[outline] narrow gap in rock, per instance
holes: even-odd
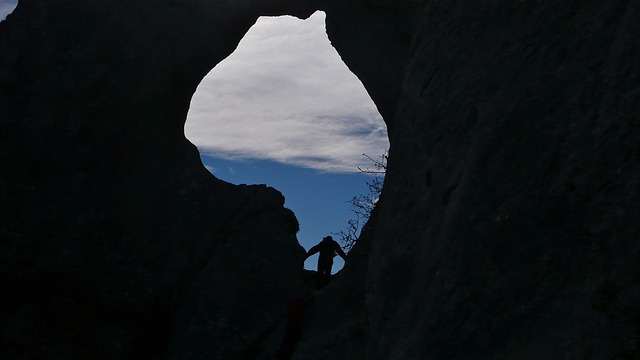
[[[218,178],[236,184],[266,184],[279,190],[286,198],[285,206],[294,211],[300,223],[299,242],[307,251],[329,234],[340,241],[336,233],[347,227],[347,221],[355,217],[349,201],[358,196],[369,192],[368,183],[373,177],[358,170],[374,167],[364,154],[375,159],[389,148],[385,124],[362,84],[346,66],[330,43],[325,32],[325,13],[318,11],[305,21],[290,16],[261,17],[245,36],[233,54],[219,64],[203,79],[193,97],[185,128],[185,136],[198,147],[204,165]],[[316,270],[317,254],[306,260],[305,268]],[[344,263],[337,256],[331,272],[339,271]]]

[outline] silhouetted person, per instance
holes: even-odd
[[[326,285],[331,279],[331,271],[333,263],[333,259],[337,254],[345,260],[346,260],[346,255],[337,242],[330,236],[326,236],[320,243],[312,247],[307,253],[306,258],[307,258],[319,252],[318,264],[317,268],[320,285],[321,288]]]

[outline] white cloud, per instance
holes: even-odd
[[[202,152],[225,158],[246,158],[265,159],[327,171],[344,172],[357,171],[357,165],[369,165],[362,153],[376,156],[388,148],[386,128],[372,101],[358,79],[350,72],[328,40],[324,27],[324,13],[317,12],[305,21],[293,17],[261,17],[243,39],[235,52],[213,69],[202,81],[193,97],[185,128],[185,134]]]
[[[18,3],[18,0],[0,0],[0,21],[1,21],[5,20],[6,16],[13,12],[16,7]]]

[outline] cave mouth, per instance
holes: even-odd
[[[339,240],[336,233],[346,228],[348,220],[355,218],[349,200],[369,191],[367,184],[373,177],[358,170],[372,167],[371,161],[363,153],[375,159],[389,148],[386,126],[376,107],[360,81],[347,67],[329,41],[325,29],[325,13],[318,11],[305,20],[289,16],[261,17],[247,33],[232,54],[213,68],[202,80],[193,96],[185,125],[185,135],[199,150],[203,164],[218,178],[236,184],[266,184],[279,190],[286,198],[285,206],[293,210],[300,223],[299,242],[307,250],[328,234]],[[305,269],[315,269],[317,260],[316,254],[305,262]],[[336,257],[333,272],[342,268],[343,261]]]

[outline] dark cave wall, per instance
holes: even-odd
[[[321,348],[329,348],[337,358],[355,355],[365,358],[506,359],[576,358],[595,359],[638,355],[640,289],[638,260],[640,160],[640,83],[638,79],[640,34],[638,1],[588,2],[500,2],[479,1],[443,2],[427,1],[414,23],[415,35],[408,44],[408,61],[400,57],[395,67],[404,70],[397,103],[388,121],[391,150],[382,198],[373,222],[374,229],[363,237],[372,241],[359,249],[356,267],[367,270],[348,274],[330,290],[335,303],[349,304],[354,283],[364,292],[358,298],[367,305],[330,330],[332,304],[316,310],[330,320],[313,319],[319,331],[304,337],[300,350],[301,358],[316,359]],[[361,21],[328,34],[334,37],[346,36],[361,49],[378,48],[388,38],[394,48],[403,43],[393,31],[386,37],[364,29]],[[332,41],[355,74],[375,73],[375,53],[353,53]],[[352,342],[366,342],[363,351],[342,349]],[[342,342],[317,340],[327,331]],[[369,19],[379,24],[375,10]],[[376,87],[367,87],[376,100]]]
[[[14,14],[0,25],[0,280],[3,284],[1,343],[2,357],[83,358],[246,358],[278,347],[280,321],[291,298],[308,294],[297,271],[302,268],[302,250],[295,241],[296,221],[277,192],[265,187],[238,187],[216,180],[202,167],[196,149],[184,139],[182,129],[190,98],[203,75],[232,51],[259,15],[294,14],[307,17],[316,7],[327,11],[327,34],[347,65],[360,78],[386,120],[392,145],[382,200],[339,277],[315,297],[295,358],[442,359],[610,358],[624,354],[637,355],[640,298],[638,256],[640,106],[638,1],[580,2],[525,1],[517,2],[467,1],[450,2],[369,0],[306,2],[276,1],[119,1],[102,4],[21,0]]]
[[[17,9],[0,27],[0,229],[0,283],[3,284],[0,358],[89,358],[140,359],[162,355],[179,358],[222,357],[242,351],[284,314],[288,300],[305,292],[300,275],[304,251],[296,242],[297,221],[278,192],[262,186],[234,186],[215,179],[202,167],[197,149],[184,138],[183,127],[191,97],[202,77],[218,62],[230,54],[260,14],[278,14],[282,2],[255,2],[253,7],[218,2],[134,1],[91,3],[76,1],[54,2],[21,0]],[[299,1],[286,11],[306,17],[313,9]],[[257,294],[264,298],[258,307],[252,300]]]

